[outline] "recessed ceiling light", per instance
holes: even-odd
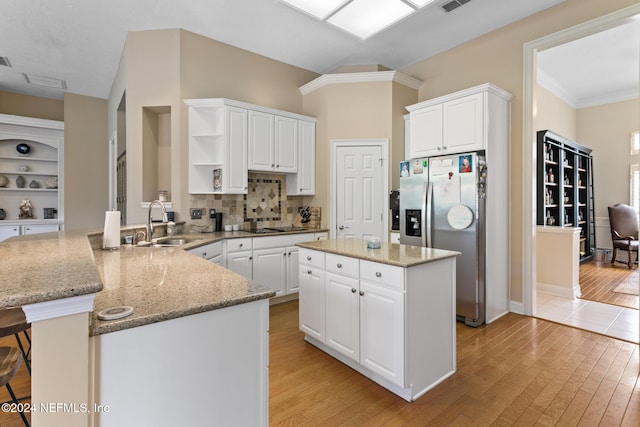
[[[66,89],[66,81],[58,79],[49,77],[37,76],[24,73],[23,74],[27,82],[36,85],[44,86],[53,88],[62,89]]]
[[[330,17],[327,21],[332,24],[363,39],[366,39],[411,14],[415,11],[412,7],[400,0],[354,0]]]

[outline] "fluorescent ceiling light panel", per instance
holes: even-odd
[[[408,0],[409,2],[410,3],[415,5],[416,7],[421,8],[436,1],[437,0]]]
[[[412,7],[400,0],[354,0],[337,12],[326,21],[364,40],[409,15],[415,11]]]
[[[308,14],[312,15],[321,20],[323,20],[340,7],[350,0],[279,0],[285,3]]]

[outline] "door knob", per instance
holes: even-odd
[[[341,225],[338,227],[340,229],[338,230],[349,229],[349,227]]]
[[[351,291],[352,293],[356,293],[357,290],[354,288],[352,288]]]

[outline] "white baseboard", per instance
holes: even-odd
[[[525,315],[524,303],[523,302],[515,301],[511,300],[509,304],[510,311],[517,314]]]
[[[581,296],[581,289],[579,284],[574,286],[571,288],[563,286],[542,283],[538,282],[536,285],[536,291],[547,294],[569,299],[573,299],[577,298]]]

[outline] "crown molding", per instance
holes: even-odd
[[[328,85],[337,84],[364,83],[373,82],[395,82],[416,90],[422,86],[422,81],[397,71],[383,71],[379,72],[340,73],[334,74],[325,74],[302,86],[299,89],[302,95],[306,95],[316,90]]]

